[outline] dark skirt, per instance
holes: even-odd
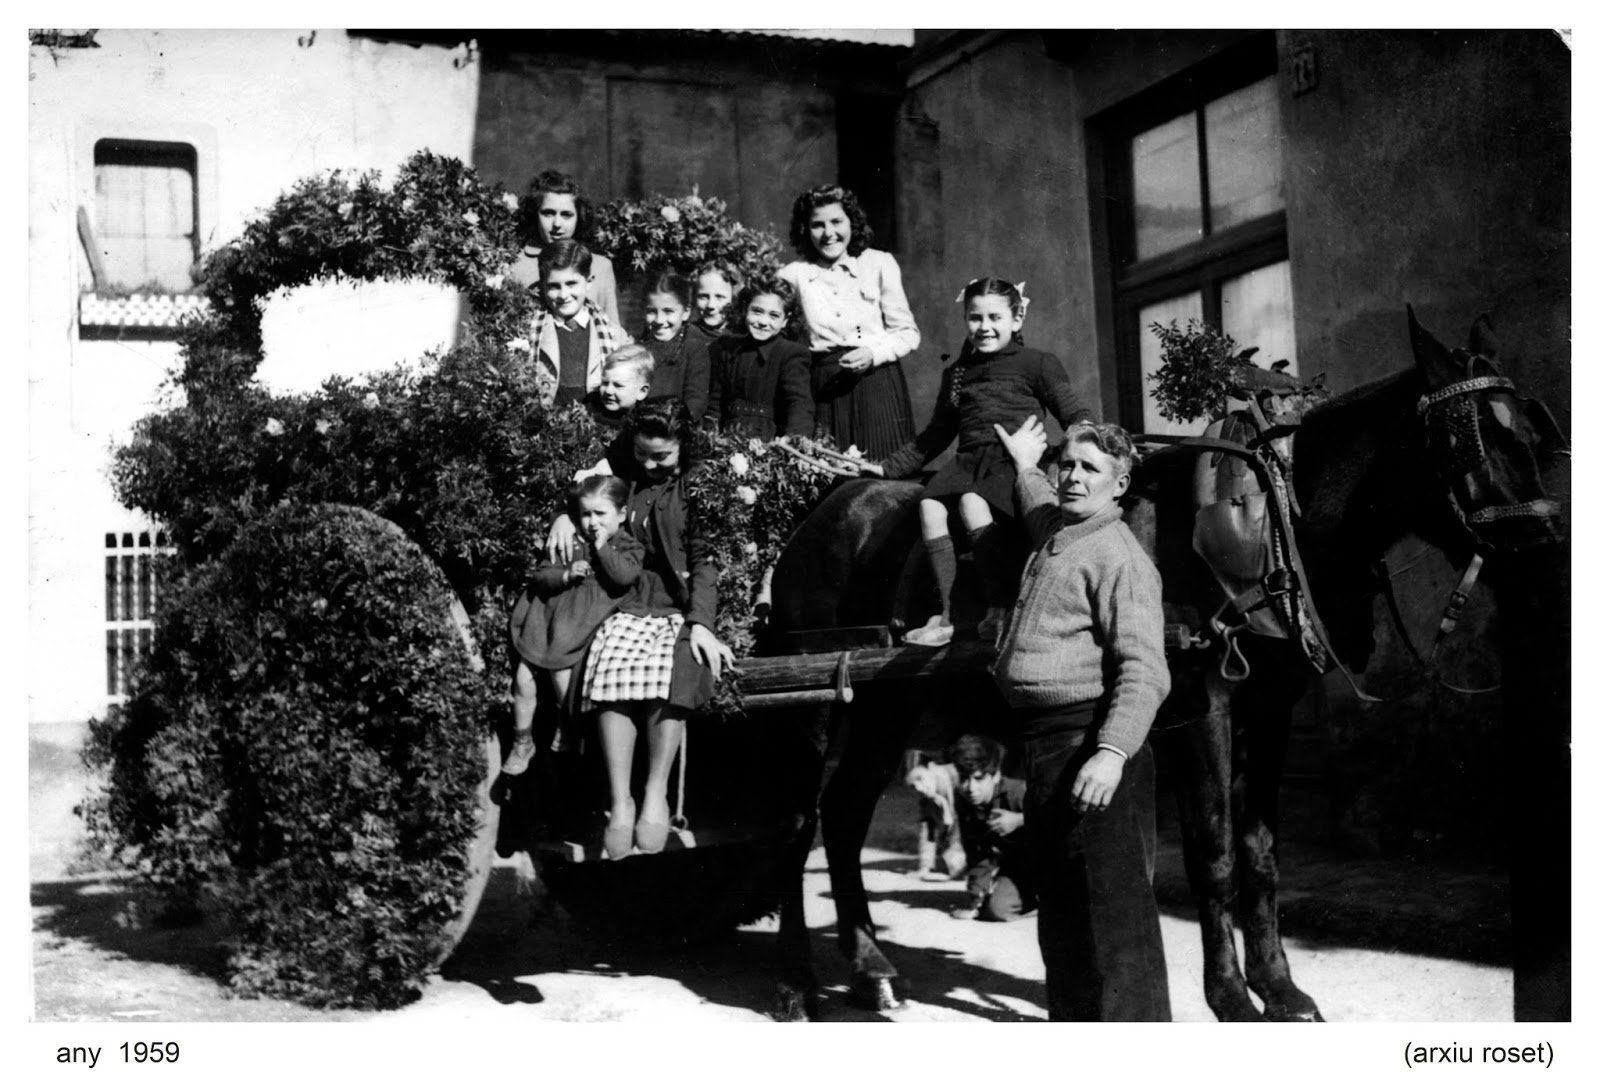
[[[899,361],[876,367],[855,378],[841,372],[837,363],[846,350],[840,349],[813,356],[813,372],[818,379],[813,384],[818,431],[832,436],[841,451],[855,444],[869,460],[880,460],[886,458],[915,436],[908,386]]]
[[[1002,446],[997,443],[962,452],[958,451],[930,480],[920,497],[927,499],[953,499],[964,493],[973,493],[983,498],[995,512],[1010,517],[1016,517],[1015,496],[1016,473],[1014,465]]]
[[[579,584],[548,598],[525,592],[516,602],[509,621],[511,639],[517,654],[532,667],[552,671],[574,668],[583,657],[587,644],[602,624],[617,609],[617,604],[592,577]]]

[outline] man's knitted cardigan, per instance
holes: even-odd
[[[1045,709],[1098,700],[1109,691],[1109,707],[1095,740],[1131,756],[1141,747],[1171,683],[1163,648],[1163,617],[1160,575],[1125,523],[1116,504],[1085,522],[1065,523],[1058,499],[1044,472],[1036,468],[1019,473],[1016,485],[1020,508],[1035,546],[1024,572],[1019,597],[999,650],[994,670],[1000,689],[1013,709]]]

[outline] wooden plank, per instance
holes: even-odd
[[[975,641],[959,641],[938,649],[911,645],[853,650],[849,655],[849,672],[853,685],[873,681],[986,674],[995,657],[994,647]],[[741,689],[747,694],[815,688],[833,688],[840,653],[830,652],[747,658],[739,662]]]

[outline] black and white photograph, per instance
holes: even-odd
[[[13,654],[27,712],[28,999],[35,1064],[56,1068],[209,1062],[205,1080],[273,1053],[187,1055],[197,1024],[368,1023],[390,1036],[473,1038],[475,1067],[650,1068],[698,1059],[694,1036],[738,1023],[803,1023],[771,1051],[806,1053],[815,1023],[1190,1022],[1183,1041],[1232,1052],[1224,1022],[1331,1023],[1304,1042],[1337,1054],[1339,1026],[1390,1027],[1372,1067],[1553,1070],[1573,1034],[1573,30],[1561,28],[1164,29],[1157,23],[1310,21],[1325,12],[1156,11],[1129,28],[909,29],[903,23],[986,19],[987,10],[853,11],[884,28],[157,28],[29,28],[28,35],[25,457],[26,633]],[[878,1066],[1008,1069],[1006,1042],[868,1039]],[[1155,1028],[1070,1034],[1119,1051],[1117,1068],[1175,1057]],[[850,22],[842,11],[719,7],[682,18]],[[776,1081],[833,1079],[764,1052],[762,1034],[738,1034]],[[546,1034],[570,1023],[620,1023],[623,1034]],[[365,5],[363,21],[416,12]]]

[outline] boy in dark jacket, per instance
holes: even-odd
[[[1001,775],[1002,749],[992,738],[970,734],[962,736],[946,751],[946,758],[956,769],[959,778],[955,794],[956,812],[968,861],[967,876],[968,902],[952,912],[959,919],[981,919],[1000,922],[1013,920],[1036,907],[1026,840],[1024,806],[1026,783]]]

